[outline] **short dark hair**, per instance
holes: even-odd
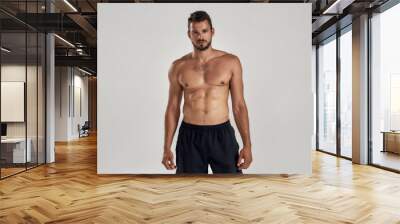
[[[208,13],[204,11],[196,11],[192,13],[191,13],[188,19],[188,30],[190,30],[190,23],[193,22],[200,22],[206,20],[207,20],[211,28],[213,28],[212,24],[211,19]]]

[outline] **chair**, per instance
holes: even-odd
[[[90,124],[89,126],[89,121],[85,121],[85,123],[80,127],[79,123],[78,126],[79,134],[79,138],[83,137],[87,137],[89,134]]]

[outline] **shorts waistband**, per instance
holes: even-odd
[[[181,126],[189,129],[204,130],[208,130],[213,129],[226,127],[230,126],[230,120],[228,120],[225,122],[219,124],[211,125],[201,125],[193,124],[185,122],[182,119]]]

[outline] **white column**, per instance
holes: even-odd
[[[353,19],[352,30],[352,64],[353,62],[352,71],[352,92],[353,96],[352,105],[352,162],[359,164],[368,164],[368,81],[368,15],[365,14]]]
[[[51,32],[46,35],[46,63],[47,61],[46,68],[46,101],[46,163],[50,163],[55,162],[55,146],[54,142],[55,126],[55,45],[54,36]],[[47,12],[54,12],[54,7],[51,1],[46,1]]]
[[[46,41],[47,49],[46,55],[47,65],[47,75],[46,79],[47,85],[47,90],[46,94],[47,100],[47,106],[46,111],[47,115],[46,120],[46,128],[47,132],[46,139],[47,146],[46,151],[46,163],[51,163],[55,161],[55,147],[54,143],[55,125],[55,74],[54,70],[55,64],[55,57],[54,50],[55,46],[54,41],[54,35],[50,33],[46,35],[47,43]]]

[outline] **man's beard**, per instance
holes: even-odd
[[[208,42],[208,44],[202,47],[203,46],[199,46],[195,44],[192,42],[193,45],[197,50],[202,51],[206,50],[207,49],[211,46],[211,42],[212,41]]]

